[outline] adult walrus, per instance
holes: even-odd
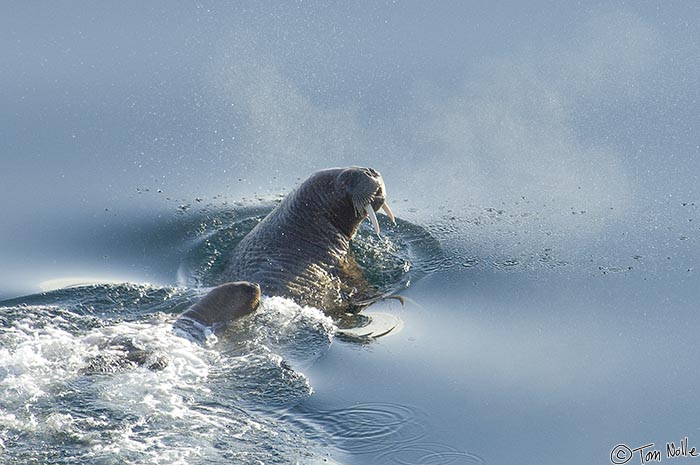
[[[184,312],[180,316],[173,325],[174,330],[180,332],[184,331],[187,336],[191,336],[197,339],[203,339],[208,332],[213,332],[222,327],[233,320],[254,312],[260,303],[261,290],[259,285],[254,283],[240,281],[226,283],[218,286],[209,291],[206,295]]]
[[[309,305],[334,313],[362,308],[371,299],[379,296],[363,278],[357,265],[349,254],[349,244],[363,219],[368,218],[379,235],[379,226],[375,212],[382,208],[393,222],[394,216],[386,203],[384,182],[380,174],[372,168],[351,167],[328,169],[316,172],[294,190],[236,246],[227,262],[224,275],[227,280],[245,280],[259,283],[264,294],[289,297],[303,305]]]

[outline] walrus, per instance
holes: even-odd
[[[229,282],[216,287],[181,314],[173,324],[173,330],[176,334],[202,343],[207,337],[234,320],[254,312],[259,306],[261,294],[259,285],[248,282]],[[145,367],[153,371],[163,370],[169,363],[167,355],[154,350],[131,338],[120,335],[99,343],[100,353],[86,360],[86,365],[80,371],[85,374],[110,373],[137,367]]]
[[[349,253],[349,244],[363,219],[368,218],[376,233],[381,234],[376,212],[382,209],[394,223],[394,215],[386,202],[384,182],[379,172],[371,168],[350,167],[321,170],[313,174],[290,194],[249,233],[236,246],[226,262],[224,276],[226,280],[245,280],[259,283],[264,294],[288,297],[300,304],[313,306],[329,313],[356,311],[366,305],[369,299],[377,297],[377,293],[361,276],[361,272]]]
[[[214,288],[197,302],[180,315],[173,325],[173,329],[177,332],[184,331],[186,335],[201,339],[208,332],[214,332],[234,320],[254,312],[259,307],[261,292],[259,284],[243,281],[225,283]]]

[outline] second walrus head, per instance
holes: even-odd
[[[231,321],[251,313],[256,310],[260,302],[261,291],[259,285],[244,281],[226,283],[218,286],[209,291],[204,297],[183,313],[180,317],[189,319],[208,327],[222,326]]]

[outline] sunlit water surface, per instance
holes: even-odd
[[[403,295],[406,304],[391,299],[373,304],[363,313],[380,321],[389,314],[397,328],[380,339],[345,337],[325,314],[278,297],[266,298],[254,316],[240,320],[222,333],[197,342],[173,331],[173,319],[219,280],[226,254],[270,209],[270,205],[175,212],[163,219],[176,237],[164,238],[183,252],[168,286],[133,282],[86,284],[1,301],[0,360],[0,448],[7,463],[209,463],[382,463],[392,464],[513,463],[521,458],[554,464],[561,456],[581,455],[570,463],[599,462],[617,442],[678,441],[668,430],[682,436],[696,431],[694,356],[688,345],[693,338],[697,289],[690,292],[694,271],[681,263],[689,238],[682,237],[660,257],[625,252],[623,243],[613,252],[559,254],[545,243],[512,256],[490,256],[477,250],[465,255],[457,246],[448,252],[436,239],[470,228],[495,235],[517,223],[519,216],[488,208],[467,222],[449,214],[423,228],[400,219],[395,227],[381,216],[382,238],[376,237],[368,224],[363,224],[351,250],[369,280],[386,293]],[[148,354],[143,363],[128,360],[125,343]],[[70,277],[42,284],[69,284]]]

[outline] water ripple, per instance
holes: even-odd
[[[388,465],[449,465],[472,464],[484,464],[485,462],[477,455],[464,451],[462,451],[450,446],[438,443],[421,443],[389,450],[377,456],[377,462]]]
[[[342,409],[314,411],[308,410],[291,412],[281,415],[285,422],[299,425],[305,432],[305,437],[315,442],[321,443],[340,452],[361,457],[368,463],[379,463],[387,465],[443,465],[484,464],[483,460],[473,453],[440,443],[425,442],[427,420],[424,414],[413,408],[402,404],[377,402],[360,404]]]
[[[302,424],[310,439],[324,443],[340,451],[351,454],[375,454],[417,442],[426,434],[424,424],[416,410],[408,406],[391,403],[365,403],[342,409],[305,412],[300,416],[289,415],[285,420]]]

